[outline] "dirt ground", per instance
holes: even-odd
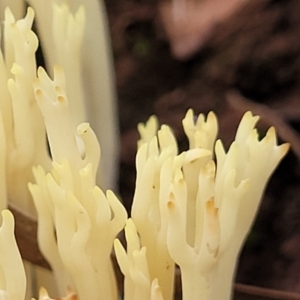
[[[219,118],[220,128],[220,136],[228,147],[233,138],[236,127],[244,111],[249,109],[262,116],[259,129],[263,134],[268,126],[274,125],[278,131],[280,142],[287,141],[291,143],[292,149],[276,171],[269,183],[255,224],[241,256],[237,277],[238,282],[300,293],[300,180],[299,176],[300,140],[299,136],[300,120],[300,0],[275,1],[269,0],[239,1],[243,4],[233,5],[224,13],[219,7],[220,1],[187,2],[186,10],[174,7],[185,1],[157,2],[153,0],[106,0],[114,53],[119,105],[119,115],[122,138],[119,188],[122,197],[129,211],[134,189],[135,179],[135,170],[134,161],[138,136],[136,128],[137,123],[146,121],[151,114],[156,114],[161,122],[172,126],[182,149],[187,146],[181,127],[181,121],[187,109],[192,107],[196,114],[215,111]],[[214,2],[211,7],[200,6],[206,2]],[[179,11],[179,17],[174,18],[174,12]]]

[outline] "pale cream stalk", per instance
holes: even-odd
[[[84,31],[85,15],[83,6],[80,6],[74,15],[70,12],[70,8],[65,4],[58,5],[50,1],[48,1],[51,5],[49,14],[52,15],[51,23],[46,25],[52,25],[51,35],[49,39],[54,41],[51,50],[51,54],[54,55],[53,61],[56,65],[60,65],[64,70],[67,75],[67,79],[65,83],[65,88],[68,98],[73,100],[69,103],[70,107],[71,115],[74,129],[82,122],[87,121],[86,110],[84,99],[82,83],[81,56],[81,48]],[[52,74],[52,65],[49,67]],[[45,48],[45,52],[47,55],[47,51]]]
[[[201,201],[202,199],[197,198],[198,209],[201,209],[202,215],[197,214],[196,223],[203,227],[203,231],[194,230],[194,233],[203,233],[202,238],[194,237],[194,239],[198,243],[192,246],[188,244],[188,239],[187,220],[188,216],[186,208],[188,199],[186,188],[182,190],[182,186],[186,185],[180,167],[177,171],[177,176],[173,178],[167,204],[167,215],[165,215],[168,220],[168,233],[167,237],[168,249],[172,258],[180,266],[182,279],[183,299],[209,299],[210,291],[209,287],[211,278],[213,276],[212,271],[216,262],[216,256],[219,238],[219,225],[217,217],[217,211],[212,198],[205,202]]]
[[[8,135],[13,136],[13,127],[11,126],[13,118],[12,107],[11,99],[8,88],[7,87],[7,83],[8,79],[11,75],[7,69],[6,66],[3,55],[2,50],[0,52],[0,79],[1,95],[0,100],[2,119],[5,132],[5,135]]]
[[[171,256],[180,267],[182,280],[183,299],[189,299],[193,300],[200,299],[210,299],[211,292],[209,288],[216,262],[216,254],[219,237],[219,225],[217,217],[217,209],[215,208],[213,198],[204,203],[199,203],[202,214],[198,215],[201,219],[196,219],[196,223],[202,224],[203,230],[195,230],[194,232],[206,234],[200,239],[194,236],[194,240],[198,241],[197,245],[191,246],[188,242],[187,217],[186,211],[187,201],[187,190],[185,189],[184,193],[178,193],[178,188],[186,183],[182,174],[174,180],[167,205],[169,215],[168,224],[168,235],[167,237],[168,247]],[[202,246],[198,246],[198,242],[202,242]],[[178,170],[179,174],[182,172]]]
[[[0,229],[0,270],[1,272],[0,281],[1,299],[10,300],[22,300],[25,298],[26,284],[25,272],[22,261],[16,242],[14,234],[14,218],[11,212],[7,210],[2,210],[2,225]]]
[[[211,113],[206,122],[202,115],[194,122],[193,112],[190,110],[183,121],[184,127],[190,141],[191,149],[178,156],[178,152],[176,139],[168,126],[163,125],[157,133],[158,123],[154,117],[150,118],[146,125],[139,125],[139,130],[141,135],[141,139],[138,144],[139,148],[136,159],[137,177],[135,194],[132,209],[132,217],[136,225],[141,238],[141,244],[147,248],[147,257],[152,279],[157,277],[165,299],[172,299],[173,295],[174,267],[174,263],[170,256],[166,245],[167,231],[166,205],[169,196],[170,188],[173,178],[178,176],[178,169],[183,168],[188,179],[188,187],[186,182],[182,185],[178,186],[178,192],[185,195],[188,192],[190,205],[182,208],[189,216],[190,220],[189,227],[195,222],[195,211],[193,205],[197,192],[197,175],[199,171],[212,157],[212,149],[207,149],[204,147],[212,147],[217,131],[217,124],[215,116]],[[189,233],[191,237],[194,233],[190,229]],[[194,242],[192,237],[190,242]],[[197,148],[201,145],[202,149]]]
[[[119,137],[116,88],[115,87],[115,79],[111,46],[107,17],[104,1],[94,0],[85,0],[84,4],[86,11],[86,28],[82,50],[82,60],[83,82],[85,97],[87,103],[87,111],[88,119],[98,138],[100,145],[102,145],[102,159],[97,177],[97,181],[104,190],[108,189],[117,190],[117,181],[119,148]]]
[[[17,21],[7,7],[5,12],[4,33],[5,57],[6,68],[12,66],[11,71],[12,75],[7,84],[9,95],[4,91],[4,98],[1,104],[1,109],[3,117],[6,138],[7,152],[7,164],[6,168],[8,196],[10,200],[14,204],[27,213],[34,214],[34,209],[32,201],[27,189],[27,182],[33,179],[31,171],[31,167],[36,164],[42,164],[46,167],[49,166],[50,160],[47,153],[46,142],[45,129],[42,117],[35,101],[32,86],[36,71],[35,54],[38,44],[37,38],[31,30],[34,17],[33,9],[29,8],[25,18]],[[8,76],[8,72],[2,70],[3,82]],[[0,64],[5,67],[4,63]]]
[[[69,166],[56,166],[56,175],[58,182],[56,182],[52,176],[47,175],[48,189],[55,207],[55,225],[57,236],[57,244],[60,255],[65,267],[74,281],[76,291],[80,299],[116,299],[117,295],[110,257],[111,249],[113,241],[117,234],[123,227],[127,216],[125,210],[117,198],[110,192],[105,196],[101,190],[97,187],[86,189],[86,183],[89,188],[92,184],[85,179],[86,176],[92,179],[92,175],[88,173],[91,167],[81,171],[82,182],[80,186],[82,190],[82,196],[79,201],[68,187],[71,174]]]
[[[258,207],[260,199],[268,178],[287,151],[288,144],[277,146],[275,132],[272,127],[264,138],[259,142],[254,126],[258,119],[249,113],[246,113],[241,122],[235,139],[227,154],[218,140],[215,147],[217,163],[217,168],[213,160],[209,161],[204,167],[194,169],[194,176],[198,177],[196,200],[193,207],[195,222],[195,228],[190,229],[188,219],[190,215],[187,209],[189,198],[189,187],[184,192],[177,190],[180,182],[186,183],[185,166],[177,170],[177,176],[172,176],[167,211],[164,215],[168,220],[168,232],[167,237],[168,249],[171,256],[181,269],[183,290],[183,299],[230,299],[235,267],[239,252],[246,236],[249,231]]]
[[[4,15],[2,16],[1,20],[4,20],[4,38],[2,46],[5,54],[5,58],[6,66],[8,74],[9,77],[13,77],[9,74],[14,62],[15,62],[15,51],[10,37],[8,32],[10,31],[9,27],[5,26],[7,23],[7,14],[6,10],[8,9],[10,10],[13,17],[11,18],[10,23],[15,22],[15,19],[20,21],[23,17],[24,19],[24,14],[26,14],[24,0],[23,1],[19,0],[14,0],[10,1],[12,5],[5,5],[5,3],[3,3],[3,7],[2,7]],[[1,3],[3,2],[2,0]],[[19,2],[24,2],[22,3]]]
[[[194,238],[195,234],[194,231],[196,227],[195,224],[195,202],[197,197],[198,187],[198,178],[201,168],[206,165],[207,162],[213,158],[213,150],[218,131],[218,123],[215,114],[211,112],[208,115],[206,119],[202,113],[196,118],[192,109],[188,109],[185,117],[182,122],[184,131],[189,141],[188,161],[183,166],[184,179],[186,180],[188,192],[187,211],[188,216],[187,221],[188,242],[192,245],[194,244]],[[192,156],[196,149],[205,149],[211,152],[201,159]]]
[[[65,91],[65,81],[62,69],[56,65],[54,72],[53,82],[41,67],[38,72],[38,78],[34,85],[35,94],[40,108],[44,117],[53,161],[53,169],[51,173],[47,174],[36,169],[35,173],[38,186],[29,186],[33,193],[40,219],[48,212],[52,216],[40,221],[40,225],[44,224],[48,227],[53,227],[49,237],[40,236],[40,244],[46,243],[42,247],[47,253],[53,249],[46,249],[49,244],[53,245],[53,231],[57,238],[57,247],[61,262],[74,283],[73,289],[76,290],[80,299],[117,299],[117,290],[110,255],[113,241],[120,230],[124,227],[127,216],[125,209],[112,192],[108,191],[105,195],[96,185],[96,173],[100,158],[100,148],[96,136],[87,123],[80,124],[77,129],[77,134],[81,137],[85,151],[83,156],[77,145],[69,108],[68,101]],[[45,199],[39,199],[39,194],[46,195]],[[55,256],[54,264],[60,265]],[[41,228],[41,232],[45,233],[46,230]],[[36,203],[42,200],[46,203]],[[49,253],[48,258],[54,255]],[[47,203],[49,197],[51,204]]]
[[[73,123],[75,129],[80,123],[88,121],[86,104],[84,102],[83,80],[82,75],[83,75],[80,57],[81,57],[81,49],[84,32],[85,18],[85,14],[83,6],[79,7],[74,15],[70,12],[70,8],[66,4],[59,5],[53,4],[53,18],[52,22],[53,30],[54,49],[58,49],[60,51],[55,51],[55,63],[62,67],[66,75],[66,94],[71,101],[69,103],[71,116]]]
[[[218,187],[224,191],[223,204],[221,208],[217,208],[215,199],[214,174],[215,167],[213,162],[211,161],[204,170],[200,172],[199,181],[199,191],[197,197],[196,204],[194,208],[196,212],[196,226],[193,247],[193,254],[190,254],[191,263],[190,267],[186,267],[185,261],[181,264],[184,299],[196,299],[200,295],[205,295],[202,299],[214,299],[212,285],[215,279],[215,273],[222,253],[232,238],[232,229],[236,224],[235,212],[237,211],[240,199],[248,188],[247,181],[241,183],[236,187],[234,186],[235,172],[229,172],[224,179],[223,185]],[[200,290],[196,280],[193,280],[198,277],[200,283],[202,279],[203,285]],[[180,251],[179,248],[171,250],[171,244],[169,248],[171,254],[175,251]],[[174,220],[170,223],[170,227],[174,226]],[[196,254],[197,259],[193,258]],[[178,263],[181,261],[174,260]],[[187,224],[187,220],[183,223]],[[190,285],[194,283],[194,287]]]
[[[7,208],[7,200],[6,172],[6,163],[7,165],[6,158],[6,145],[5,130],[1,112],[0,113],[0,211],[1,211]],[[0,221],[1,223],[2,219],[0,216]]]
[[[75,191],[79,187],[76,183],[80,181],[79,175],[79,171],[84,168],[91,162],[92,168],[91,172],[95,177],[97,171],[100,158],[100,146],[96,137],[93,131],[87,122],[79,125],[76,132],[72,122],[68,99],[65,90],[66,87],[64,71],[58,64],[54,68],[54,79],[51,80],[43,68],[38,68],[38,77],[34,83],[34,89],[35,95],[38,105],[41,110],[47,130],[47,134],[53,161],[61,164],[63,160],[67,160],[71,167],[73,176],[75,181],[72,187]],[[84,154],[76,141],[76,135],[80,138],[83,143]],[[96,179],[94,178],[92,182],[96,185]],[[77,196],[81,192],[75,192]]]
[[[66,291],[66,287],[70,287],[74,286],[73,282],[65,268],[61,259],[57,246],[57,238],[55,230],[54,215],[54,206],[52,202],[50,194],[47,187],[46,173],[42,167],[38,166],[33,168],[33,172],[36,184],[29,183],[28,186],[33,198],[38,217],[38,228],[37,235],[39,248],[45,258],[51,266],[56,282],[57,288],[59,295],[64,295]]]
[[[157,278],[153,280],[151,286],[151,300],[164,300],[163,297],[162,290],[158,283],[158,279]]]
[[[212,151],[213,150],[218,131],[218,122],[216,117],[214,113],[210,112],[206,118],[202,113],[197,117],[194,115],[194,111],[191,109],[189,109],[186,114],[184,119],[182,121],[183,128],[185,133],[188,138],[189,142],[189,149],[202,148],[207,149]]]
[[[153,139],[151,138],[155,137],[159,128],[159,125],[157,117],[153,115],[147,120],[146,124],[142,123],[139,123],[137,127],[140,137],[140,138],[138,141],[138,150],[144,143],[148,143]]]
[[[110,188],[116,190],[117,174],[117,163],[119,138],[118,127],[117,109],[113,67],[105,8],[103,1],[93,0],[77,0],[73,1],[61,0],[56,1],[40,0],[29,0],[30,5],[34,7],[37,13],[37,18],[38,28],[42,45],[46,60],[46,64],[51,74],[53,65],[59,63],[67,70],[67,78],[72,78],[77,76],[75,81],[67,79],[67,94],[73,102],[73,100],[69,92],[73,94],[81,85],[82,89],[75,97],[81,102],[78,108],[76,103],[72,109],[77,115],[82,117],[75,120],[75,126],[82,122],[90,122],[103,148],[103,155],[104,159],[100,161],[100,171],[97,175],[97,182],[105,189]],[[53,22],[54,19],[58,20],[58,16],[54,17],[65,5],[69,6],[70,10],[68,19],[72,19],[71,15],[77,10],[79,6],[84,5],[86,14],[85,23],[85,28],[81,50],[78,54],[77,60],[72,60],[68,57],[63,62],[60,52],[61,44],[54,48],[57,33],[62,31],[62,26],[57,23]],[[80,74],[74,75],[73,64],[79,62]],[[79,79],[83,81],[77,87],[75,84]],[[83,94],[83,98],[79,100],[78,96]],[[78,19],[81,23],[80,10]],[[52,5],[55,1],[54,8],[52,12]],[[64,40],[64,44],[69,43]],[[84,107],[81,111],[79,107]]]
[[[55,223],[57,239],[57,246],[65,268],[73,280],[75,289],[80,299],[100,299],[97,297],[99,292],[95,275],[92,267],[85,252],[86,245],[90,232],[91,225],[86,211],[74,196],[71,191],[67,193],[57,185],[52,176],[48,176],[47,181],[49,191],[55,207]]]
[[[141,244],[147,248],[147,258],[151,276],[152,279],[157,278],[164,294],[164,299],[171,299],[173,293],[174,271],[174,264],[170,257],[166,248],[166,244],[164,238],[166,234],[166,228],[161,226],[163,221],[161,218],[159,205],[160,179],[158,173],[164,160],[167,159],[174,150],[168,148],[158,157],[154,154],[150,155],[145,162],[143,160],[147,155],[148,145],[144,144],[139,150],[137,156],[137,178],[135,194],[132,209],[132,217],[136,225],[141,238]],[[155,137],[150,144],[149,149],[153,146],[153,142],[156,143]]]
[[[152,138],[157,127],[157,122],[154,118],[144,126],[140,125],[141,138],[136,162],[137,168],[136,191],[132,211],[132,215],[141,238],[142,245],[146,245],[150,274],[164,274],[163,278],[158,277],[162,290],[168,285],[164,281],[168,276],[160,266],[167,257],[174,267],[173,259],[180,267],[182,273],[183,299],[229,299],[236,261],[240,248],[251,225],[268,178],[288,149],[287,145],[277,146],[274,129],[271,129],[263,140],[259,142],[254,126],[258,119],[247,112],[242,120],[234,142],[226,154],[219,140],[215,147],[217,168],[213,160],[213,150],[218,128],[216,117],[211,112],[206,119],[201,114],[196,120],[190,110],[183,121],[184,129],[189,139],[190,149],[179,156],[175,139],[168,127],[162,126],[156,137]],[[163,244],[167,241],[167,248]]]
[[[249,189],[242,198],[240,202],[240,206],[236,214],[236,225],[232,233],[232,238],[219,264],[213,288],[214,294],[212,296],[218,298],[221,294],[224,299],[230,299],[231,291],[230,282],[232,282],[235,270],[237,258],[241,249],[241,247],[252,225],[255,216],[259,207],[259,203],[269,178],[280,161],[288,151],[290,145],[286,144],[278,146],[274,128],[270,128],[265,137],[261,140],[258,139],[258,134],[254,126],[258,119],[249,112],[244,115],[237,132],[235,140],[237,151],[232,157],[235,161],[234,166],[236,170],[236,182],[249,178],[250,184]],[[221,175],[229,166],[230,154],[231,150],[226,154],[220,142],[216,144],[216,152],[217,162],[220,167],[220,174],[216,176],[216,183],[221,180]]]
[[[127,253],[118,239],[115,240],[114,245],[117,260],[122,272],[125,276],[124,283],[124,300],[163,300],[162,292],[158,282],[157,278],[152,281],[150,276],[146,254],[146,247],[141,247],[137,231],[134,223],[132,219],[128,219],[125,228],[125,233],[127,244]]]
[[[60,66],[56,65],[54,67],[54,79],[52,80],[49,78],[46,72],[42,67],[38,68],[38,77],[33,83],[35,96],[39,107],[42,113],[47,130],[48,138],[53,161],[61,162],[64,159],[68,159],[74,168],[78,168],[78,162],[81,161],[81,153],[77,146],[75,135],[75,129],[70,114],[69,104],[65,90],[66,88],[65,75],[63,70]],[[64,148],[60,146],[64,144]]]
[[[64,267],[74,283],[73,287],[81,299],[117,299],[116,285],[110,258],[111,249],[113,241],[117,234],[123,227],[127,217],[125,209],[111,191],[108,191],[106,197],[98,187],[93,186],[95,178],[90,164],[84,169],[80,171],[81,182],[76,181],[80,188],[75,191],[80,194],[77,199],[72,191],[74,191],[73,184],[76,182],[70,166],[65,160],[62,164],[54,163],[54,170],[51,174],[46,175],[46,186],[45,188],[40,184],[34,188],[30,187],[33,192],[43,188],[43,192],[50,195],[54,211],[53,220],[41,220],[40,227],[44,224],[54,226],[52,229],[47,227],[42,229],[45,236],[39,236],[40,241],[42,248],[53,245],[53,232],[56,232],[57,243],[56,247],[47,250],[53,256],[52,251],[56,252],[55,248],[57,247],[62,263]],[[46,230],[50,230],[50,244],[42,246],[48,240]],[[43,207],[44,203],[37,203],[38,214]],[[39,199],[38,194],[34,198],[36,202],[47,199]],[[39,219],[44,216],[39,214]]]

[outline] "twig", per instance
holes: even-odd
[[[253,296],[253,299],[257,299],[257,297],[263,297],[263,299],[267,299],[290,300],[300,300],[300,294],[294,293],[275,290],[266,288],[256,287],[238,283],[236,283],[235,286],[235,291],[243,294],[257,296],[254,298]]]

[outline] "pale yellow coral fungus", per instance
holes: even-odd
[[[5,51],[0,53],[0,85],[2,96],[0,100],[0,155],[1,209],[5,208],[7,198],[24,211],[34,212],[26,185],[32,195],[38,218],[38,243],[42,253],[51,266],[55,278],[59,296],[68,295],[64,299],[90,300],[95,299],[115,300],[119,298],[111,256],[113,245],[120,268],[125,277],[123,295],[125,299],[173,300],[175,265],[180,267],[184,300],[229,300],[238,255],[255,217],[263,191],[271,174],[288,149],[287,143],[278,147],[274,128],[270,128],[265,137],[259,140],[255,126],[258,119],[249,112],[244,115],[238,128],[235,139],[227,151],[217,139],[218,123],[214,113],[196,116],[192,110],[188,111],[182,122],[190,147],[181,154],[172,130],[168,125],[159,126],[157,118],[152,116],[146,124],[137,126],[141,136],[136,157],[137,179],[130,220],[126,210],[111,190],[103,191],[98,184],[97,169],[104,161],[108,161],[103,178],[108,180],[101,186],[110,186],[115,174],[112,162],[116,157],[115,148],[116,143],[113,96],[109,75],[102,78],[105,91],[99,92],[106,99],[102,114],[105,125],[95,133],[86,119],[91,109],[99,114],[99,108],[93,100],[87,107],[82,98],[98,93],[93,82],[91,89],[85,87],[85,78],[80,71],[90,66],[89,74],[96,74],[83,52],[88,56],[96,50],[81,41],[88,41],[86,29],[91,27],[91,20],[95,21],[99,2],[89,0],[81,7],[77,1],[54,4],[50,1],[29,0],[38,13],[37,24],[43,43],[44,53],[51,76],[41,67],[36,70],[35,54],[39,39],[31,29],[34,19],[34,9],[28,8],[25,18],[17,21],[9,9],[5,9],[4,34],[3,40]],[[21,259],[13,233],[14,219],[8,210],[2,210],[3,220],[0,230],[0,299],[23,300],[25,296],[26,279]],[[116,238],[125,226],[126,250]],[[100,137],[101,151],[96,134],[102,133],[109,128],[107,142]],[[51,299],[46,290],[41,287],[39,299]],[[46,134],[50,152],[49,156],[46,140]]]
[[[97,182],[105,189],[116,189],[117,175],[118,147],[119,142],[118,135],[118,128],[116,98],[114,84],[114,76],[111,50],[104,2],[97,0],[28,0],[29,4],[36,10],[36,20],[43,50],[46,60],[45,62],[49,73],[52,77],[52,69],[55,64],[62,65],[67,75],[66,92],[69,96],[73,122],[76,128],[81,122],[89,122],[101,143],[104,158],[100,163],[100,171],[97,175]]]
[[[114,194],[110,191],[104,194],[100,188],[96,186],[96,173],[100,157],[100,148],[95,136],[88,123],[83,123],[77,128],[77,133],[82,140],[85,154],[81,153],[75,138],[67,97],[64,91],[64,76],[61,68],[56,67],[54,71],[54,81],[50,80],[43,69],[39,69],[38,78],[35,82],[34,87],[36,98],[45,120],[53,162],[53,171],[47,175],[40,167],[33,171],[38,185],[28,185],[33,196],[41,222],[39,224],[39,242],[44,253],[53,267],[58,281],[66,286],[61,286],[60,290],[66,289],[69,284],[76,291],[81,299],[99,299],[106,295],[107,299],[115,299],[117,295],[116,285],[110,259],[110,255],[113,241],[117,234],[123,229],[127,216],[126,211]]]
[[[26,285],[26,281],[24,268],[22,263],[21,256],[18,250],[14,235],[14,220],[13,216],[11,212],[7,210],[2,210],[2,225],[0,228],[0,291],[1,299],[10,300],[17,300],[24,299],[25,295]]]
[[[1,63],[3,99],[1,96],[1,111],[5,138],[6,152],[6,181],[9,200],[22,209],[32,214],[35,212],[26,186],[28,181],[33,180],[31,169],[33,165],[42,164],[47,168],[49,165],[50,161],[47,151],[45,128],[42,116],[35,100],[32,87],[32,83],[35,78],[36,71],[35,52],[38,46],[38,41],[37,37],[31,30],[34,17],[34,11],[29,7],[26,17],[20,21],[15,21],[14,17],[8,8],[5,11],[4,34],[5,55]]]
[[[157,277],[164,294],[164,299],[171,299],[173,274],[167,272],[176,262],[182,271],[183,299],[230,299],[231,289],[236,262],[241,247],[254,219],[263,191],[268,179],[276,166],[289,149],[287,144],[278,147],[273,127],[269,130],[266,136],[260,141],[254,127],[258,119],[249,112],[244,115],[237,131],[236,138],[227,153],[219,139],[214,146],[218,126],[216,118],[211,112],[206,121],[202,115],[195,120],[193,112],[189,111],[183,121],[184,128],[190,143],[190,149],[178,155],[177,146],[171,131],[164,125],[151,140],[147,135],[153,134],[153,126],[150,121],[142,130],[142,138],[137,156],[137,176],[135,196],[132,211],[132,216],[140,236],[142,246],[146,246],[148,263],[152,280]],[[212,159],[216,155],[216,163]]]
[[[137,300],[141,299],[150,300],[158,300],[163,299],[161,288],[159,287],[157,278],[152,280],[149,273],[149,268],[146,256],[146,247],[141,247],[137,231],[133,221],[128,218],[125,228],[125,232],[127,243],[127,254],[119,240],[115,240],[114,246],[118,262],[122,272],[125,276],[124,287],[124,300]]]

